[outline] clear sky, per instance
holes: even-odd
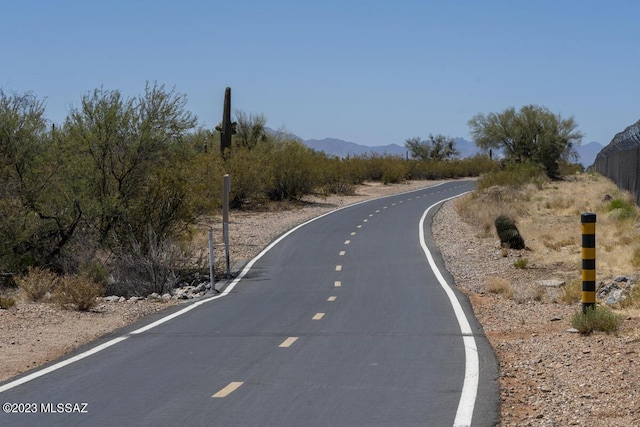
[[[566,118],[573,115],[585,137],[584,142],[597,141],[606,145],[615,134],[640,118],[640,1],[606,0],[386,0],[276,0],[178,1],[156,0],[0,0],[0,88],[8,93],[30,91],[46,102],[48,119],[61,124],[72,105],[77,108],[83,95],[97,88],[121,91],[127,98],[142,95],[146,81],[157,82],[188,96],[188,109],[197,116],[201,125],[212,129],[221,119],[224,88],[232,87],[232,109],[266,116],[269,128],[283,128],[305,139],[334,137],[366,145],[403,144],[406,138],[434,134],[470,139],[467,121],[477,113],[500,112],[507,108],[533,104],[544,106]]]

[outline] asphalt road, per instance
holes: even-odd
[[[473,182],[455,181],[426,189],[363,203],[325,215],[292,231],[247,265],[240,277],[228,285],[223,295],[184,307],[169,320],[147,321],[81,349],[70,358],[0,385],[0,401],[4,402],[0,425],[25,426],[446,426],[459,425],[490,426],[497,422],[498,407],[497,362],[464,296],[446,285],[452,282],[430,240],[429,224],[439,202],[473,189]],[[435,275],[431,263],[442,271]]]

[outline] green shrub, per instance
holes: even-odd
[[[321,179],[321,174],[316,166],[323,155],[316,152],[296,141],[287,141],[274,144],[270,153],[268,182],[266,192],[271,201],[298,200],[303,196],[310,193],[319,186]]]
[[[479,176],[484,173],[488,173],[499,169],[499,163],[490,159],[485,155],[478,155],[470,158],[460,159],[453,159],[439,162],[431,161],[409,160],[408,165],[410,179],[430,179],[432,180],[457,178],[475,176]]]
[[[494,186],[503,186],[517,188],[521,188],[529,184],[533,184],[540,188],[548,181],[546,174],[540,169],[530,164],[518,163],[507,163],[503,169],[497,171],[493,171],[482,175],[478,181],[478,190],[480,190]]]
[[[95,283],[86,275],[77,275],[75,276],[66,276],[62,278],[56,290],[55,297],[57,303],[64,309],[74,309],[80,311],[89,311],[97,305],[97,298],[103,295],[104,290],[103,287]]]
[[[7,309],[15,305],[15,301],[13,298],[9,297],[0,296],[0,309]]]
[[[265,144],[261,144],[251,150],[244,148],[234,148],[227,161],[227,170],[231,177],[230,208],[240,209],[244,207],[263,203],[266,199],[267,186],[269,181],[268,170],[267,168],[270,161],[269,156],[269,148]],[[222,175],[217,178],[219,187],[222,188]]]
[[[520,269],[524,269],[526,268],[528,264],[528,260],[525,258],[521,258],[517,260],[513,263],[514,267]]]
[[[26,274],[15,279],[16,283],[20,289],[22,289],[28,299],[32,301],[41,301],[48,293],[53,292],[58,279],[56,274],[48,270],[35,267],[29,267]]]
[[[622,322],[622,317],[616,314],[609,308],[605,306],[594,307],[588,307],[584,313],[581,309],[574,313],[571,324],[576,329],[583,334],[588,334],[594,331],[600,331],[608,333],[617,332]]]
[[[631,202],[624,199],[618,198],[610,201],[610,202],[607,208],[610,217],[616,219],[620,220],[629,219],[635,219],[637,216],[637,210],[635,205]]]

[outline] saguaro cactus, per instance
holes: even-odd
[[[225,154],[225,150],[231,148],[231,136],[236,133],[236,123],[231,121],[231,88],[227,87],[225,90],[224,104],[223,111],[223,116],[222,121],[215,129],[221,133],[221,143],[220,147],[223,155]]]
[[[506,215],[500,215],[495,220],[495,227],[503,247],[514,249],[525,249],[525,243],[516,226],[514,221]]]

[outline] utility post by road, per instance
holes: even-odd
[[[226,277],[227,279],[231,278],[230,261],[230,253],[229,230],[229,199],[231,184],[231,178],[229,174],[225,174],[223,180],[223,232],[225,245],[226,265]]]

